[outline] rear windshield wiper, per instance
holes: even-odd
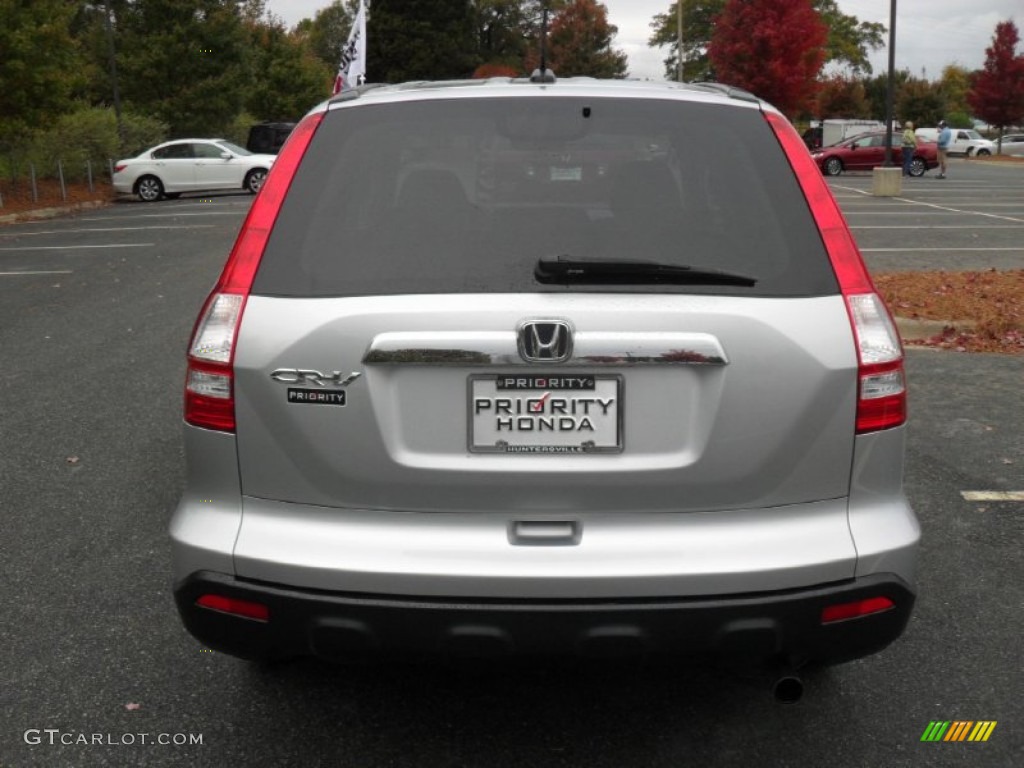
[[[538,282],[547,284],[566,283],[612,285],[641,284],[714,285],[734,285],[752,287],[757,283],[757,279],[750,276],[713,269],[643,260],[596,260],[574,259],[563,256],[553,257],[541,257],[536,263],[534,275]]]

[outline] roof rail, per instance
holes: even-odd
[[[364,93],[370,90],[389,85],[389,83],[364,83],[353,88],[344,90],[330,98],[329,101],[333,103],[351,100],[358,98]]]
[[[760,99],[749,91],[722,83],[712,82],[691,82],[687,84],[693,87],[719,92],[731,98],[759,103]]]

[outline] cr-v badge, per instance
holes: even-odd
[[[316,370],[308,369],[282,369],[275,369],[270,375],[272,379],[280,382],[292,384],[301,384],[306,383],[315,384],[321,387],[329,386],[339,388],[346,386],[361,376],[361,372],[353,372],[344,377],[340,371],[334,371],[328,375]]]
[[[315,384],[318,388],[302,387],[288,387],[287,392],[288,403],[303,404],[345,406],[347,402],[346,392],[343,388],[361,376],[361,372],[352,372],[346,376],[337,370],[327,374],[311,369],[277,369],[269,375],[276,381],[289,384]]]

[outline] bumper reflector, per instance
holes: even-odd
[[[265,622],[269,620],[269,608],[262,604],[244,600],[240,600],[212,594],[204,594],[197,599],[196,604],[202,607],[221,612]]]
[[[874,597],[854,602],[828,606],[822,610],[821,623],[825,624],[842,621],[882,612],[895,607],[895,603],[889,597]]]

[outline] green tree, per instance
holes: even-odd
[[[69,27],[79,53],[77,78],[70,96],[72,101],[94,104],[112,104],[113,94],[110,67],[112,29],[107,26],[108,3],[80,3]],[[111,16],[122,12],[125,5],[121,0],[115,0],[109,3]]]
[[[530,15],[522,0],[478,0],[475,4],[477,42],[479,55],[483,62],[484,72],[513,72],[525,75],[525,62],[531,38]]]
[[[246,22],[247,32],[250,40],[251,62],[249,85],[245,93],[244,103],[246,111],[262,120],[297,120],[316,104],[330,96],[333,71],[296,35],[288,33],[280,21],[269,19],[257,22]]]
[[[870,73],[869,52],[883,47],[886,28],[880,24],[860,21],[854,16],[841,13],[836,0],[813,0],[812,5],[828,28],[828,36],[825,43],[826,63],[847,67],[852,74]],[[726,0],[680,0],[683,4],[683,34],[684,80],[707,80],[711,74],[707,54],[716,19],[725,7]],[[677,16],[677,3],[672,3],[666,12],[654,16],[650,26],[653,31],[647,43],[652,47],[668,46],[668,54],[665,60],[666,79],[675,80],[678,53]]]
[[[606,6],[593,0],[572,0],[555,18],[551,25],[549,34],[550,66],[560,77],[583,76],[606,78],[621,78],[627,75],[627,55],[611,47],[611,42],[618,29],[608,23]]]
[[[922,78],[915,78],[911,77],[903,83],[894,99],[895,113],[898,119],[902,122],[908,120],[913,121],[916,126],[933,126],[942,118],[946,110],[946,101],[942,94],[939,84],[930,82]]]
[[[124,101],[139,112],[152,114],[170,125],[172,136],[215,135],[224,132],[242,106],[251,59],[238,5],[234,0],[134,0],[117,20],[118,64]]]
[[[854,16],[842,13],[836,0],[814,0],[813,5],[828,28],[828,38],[826,44],[826,63],[837,65],[847,68],[852,75],[872,74],[872,68],[868,59],[869,51],[880,50],[886,43],[885,37],[887,30],[884,24],[861,21]]]
[[[682,4],[683,81],[701,81],[710,79],[711,69],[707,53],[715,20],[725,7],[726,0],[679,0]],[[678,13],[679,3],[673,3],[665,13],[655,15],[650,25],[653,31],[648,41],[650,47],[668,46],[668,53],[664,61],[666,79],[677,80],[678,50]]]
[[[570,4],[572,0],[520,0],[520,5],[524,14],[525,24],[524,30],[536,37],[539,33],[542,23],[543,11],[547,9],[549,24],[557,14]]]
[[[304,19],[295,27],[294,34],[330,70],[332,78],[339,65],[342,49],[348,38],[355,16],[355,6],[359,0],[349,0],[347,5],[340,0],[335,1],[318,10],[312,19]]]
[[[938,90],[944,102],[944,109],[947,120],[951,114],[959,114],[968,115],[970,111],[967,99],[967,94],[970,88],[970,71],[961,66],[952,64],[945,66],[938,84]]]
[[[269,18],[270,15],[266,8],[266,0],[238,0],[239,11],[243,23],[250,25],[256,24],[266,20],[271,23],[284,24],[276,19]]]
[[[410,80],[468,78],[481,61],[478,53],[474,10],[469,0],[374,0],[368,16],[367,47],[367,74],[369,82],[401,82]]]
[[[887,74],[882,74],[863,80],[865,94],[870,106],[870,118],[884,122],[886,113],[886,104],[888,81]],[[899,103],[899,95],[902,89],[912,78],[908,69],[894,71],[894,105]]]
[[[58,0],[0,0],[0,151],[12,152],[25,147],[34,128],[47,125],[67,109],[68,100],[80,70],[78,50],[70,30],[75,12],[74,4]]]

